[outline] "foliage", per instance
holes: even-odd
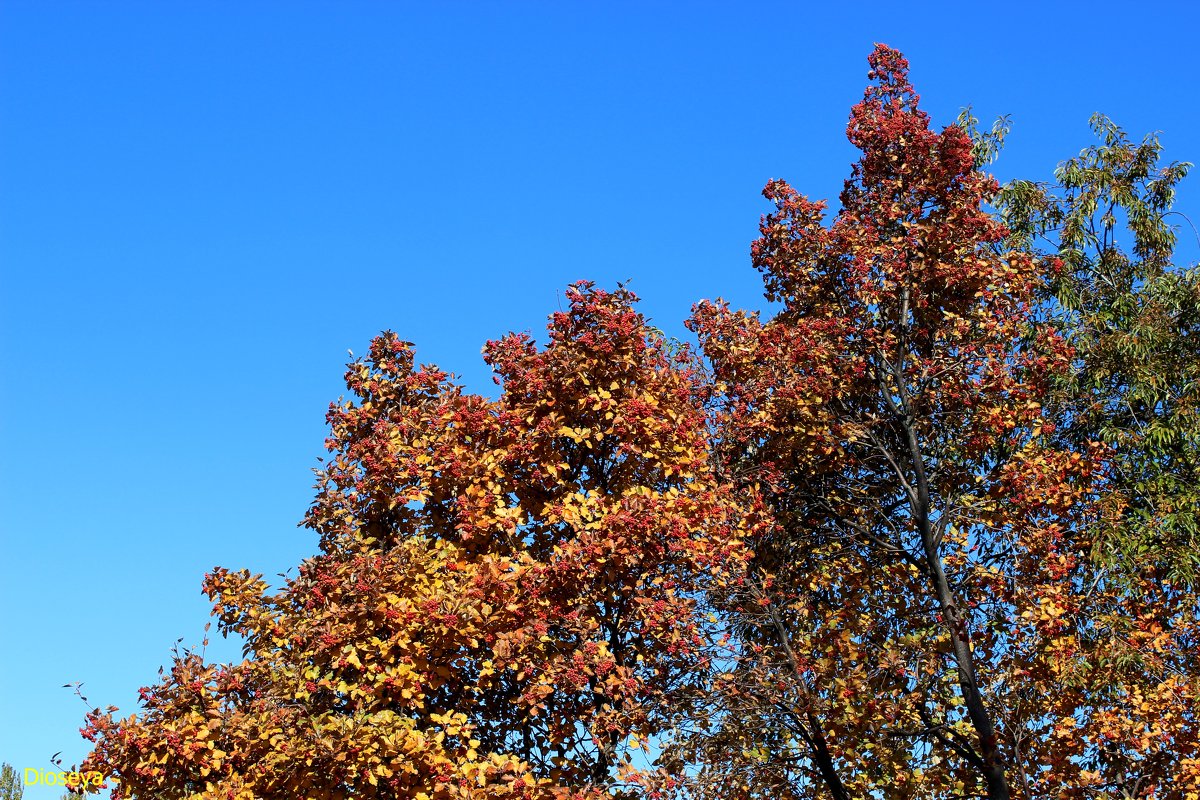
[[[467,393],[388,331],[345,374],[353,399],[330,406],[329,453],[305,524],[319,536],[319,552],[279,588],[245,571],[213,570],[204,581],[221,631],[246,641],[241,662],[213,665],[191,650],[180,654],[130,717],[93,710],[83,731],[96,745],[83,767],[117,778],[113,796],[135,798],[697,798],[1200,798],[1200,599],[1196,595],[1200,357],[1200,276],[1172,264],[1171,196],[1187,165],[1159,166],[1156,139],[1133,145],[1111,122],[1095,121],[1103,142],[1061,166],[1057,187],[1019,181],[1002,188],[980,169],[1000,152],[1008,122],[981,133],[969,112],[940,132],[930,127],[898,51],[877,46],[864,99],[853,108],[847,135],[860,152],[834,214],[775,179],[752,257],[779,312],[767,320],[719,302],[698,304],[690,320],[701,354],[648,326],[629,291],[572,285],[567,310],[552,315],[546,345],[513,333],[483,348],[502,391],[495,400]]]
[[[735,785],[751,796],[909,797],[1182,796],[1197,782],[1196,597],[1180,584],[1149,585],[1137,603],[1088,558],[1127,511],[1112,497],[1129,453],[1119,441],[1116,456],[1082,425],[1074,387],[1087,385],[1089,359],[1119,361],[1109,340],[1078,350],[1091,332],[1075,318],[1042,319],[1046,272],[1059,264],[1011,246],[1018,239],[983,207],[1000,187],[977,170],[1003,139],[1003,122],[980,144],[960,125],[932,132],[897,52],[880,46],[871,58],[873,84],[851,115],[848,137],[861,151],[831,227],[822,225],[823,207],[776,180],[763,191],[778,209],[763,220],[753,258],[781,312],[768,322],[718,304],[700,304],[692,322],[713,365],[722,408],[720,454],[730,480],[763,490],[775,522],[768,535],[754,541],[756,589],[730,598],[744,641],[722,692],[713,699],[725,712],[683,739],[689,756],[703,764],[689,794],[716,797]],[[1112,403],[1096,415],[1111,425]]]
[[[20,776],[16,769],[6,762],[0,765],[0,800],[20,800],[23,796],[23,787]]]
[[[998,201],[1018,246],[1042,245],[1053,258],[1054,273],[1048,288],[1048,314],[1070,334],[1077,364],[1060,392],[1068,425],[1062,432],[1077,441],[1092,438],[1112,446],[1115,457],[1110,497],[1123,504],[1117,523],[1097,544],[1096,559],[1119,574],[1142,573],[1194,586],[1200,563],[1200,270],[1176,268],[1172,259],[1177,234],[1167,221],[1177,184],[1185,177],[1191,164],[1173,163],[1160,167],[1161,143],[1153,134],[1136,145],[1112,122],[1098,114],[1091,123],[1102,144],[1090,146],[1058,168],[1055,187],[1019,180],[1006,185]]]
[[[144,689],[142,714],[119,721],[110,714],[92,714],[87,732],[98,743],[86,766],[119,778],[118,797],[578,797],[617,787],[630,740],[658,733],[661,699],[693,682],[703,630],[694,617],[695,598],[739,561],[740,519],[709,471],[701,387],[686,351],[670,360],[625,291],[608,294],[583,283],[569,291],[570,310],[553,315],[549,344],[540,351],[527,335],[512,335],[488,344],[485,353],[504,389],[496,402],[465,394],[434,367],[414,368],[412,348],[390,333],[375,339],[368,358],[350,365],[346,380],[358,401],[334,405],[329,414],[331,460],[306,523],[321,535],[321,549],[281,591],[271,595],[262,577],[217,569],[205,580],[223,631],[245,637],[247,659],[238,665],[208,665],[193,653],[179,659],[157,687]]]

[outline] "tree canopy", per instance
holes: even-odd
[[[1187,164],[1160,165],[1157,139],[1134,144],[1108,120],[1094,123],[1102,142],[1061,166],[1054,184],[1020,180],[1002,187],[982,170],[1002,138],[962,123],[934,130],[897,51],[879,45],[870,58],[869,85],[846,132],[860,152],[833,216],[780,179],[763,190],[776,209],[763,217],[751,257],[778,312],[769,316],[701,301],[689,321],[700,347],[666,339],[638,310],[633,292],[573,284],[543,343],[512,333],[484,347],[501,389],[495,400],[468,392],[388,331],[345,374],[351,397],[330,406],[328,452],[305,524],[319,535],[319,551],[279,588],[246,571],[213,570],[203,581],[221,632],[245,640],[241,662],[216,665],[187,650],[142,695],[138,714],[92,711],[83,733],[96,744],[83,767],[111,776],[113,797],[134,798],[804,798],[1200,798],[1200,605],[1196,592],[1200,416],[1200,276],[1174,264],[1170,206]]]

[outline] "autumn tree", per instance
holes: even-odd
[[[217,568],[204,581],[222,631],[244,637],[246,658],[238,664],[210,664],[194,652],[182,654],[158,684],[142,690],[142,711],[124,719],[95,711],[84,733],[97,744],[84,767],[117,778],[114,797],[344,798],[582,797],[619,789],[630,745],[658,733],[663,696],[684,689],[697,676],[704,622],[693,613],[697,597],[740,561],[741,518],[709,470],[703,390],[688,351],[673,351],[636,311],[629,291],[607,293],[579,283],[568,291],[570,309],[553,315],[544,349],[526,335],[505,336],[484,348],[503,391],[496,401],[465,393],[437,368],[415,366],[412,347],[389,332],[374,340],[367,358],[351,364],[345,378],[356,399],[330,407],[329,460],[305,523],[320,535],[320,549],[281,590],[272,593],[261,577]]]
[[[1020,181],[1003,188],[981,170],[1001,138],[964,124],[932,129],[898,52],[880,45],[870,57],[870,84],[846,131],[860,152],[834,215],[777,179],[763,191],[776,209],[764,217],[751,254],[779,311],[770,317],[701,302],[690,320],[701,354],[649,327],[630,292],[573,284],[543,343],[512,333],[483,348],[501,389],[495,399],[468,393],[438,368],[417,365],[412,344],[385,332],[345,374],[352,397],[329,408],[329,450],[305,524],[319,536],[318,552],[278,588],[247,572],[215,569],[203,581],[221,632],[246,642],[241,662],[215,665],[193,650],[181,652],[128,717],[94,709],[83,732],[96,744],[83,767],[115,778],[115,798],[517,798],[684,797],[689,798],[1144,798],[1200,800],[1200,628],[1196,568],[1200,280],[1172,263],[1169,203],[1185,165],[1159,166],[1156,140],[1135,145],[1107,121],[1096,121],[1103,142],[1063,165],[1053,186]]]
[[[721,710],[683,737],[681,749],[703,765],[689,792],[716,795],[735,785],[750,795],[856,797],[1010,797],[1183,796],[1195,779],[1197,673],[1187,654],[1197,629],[1186,597],[1165,620],[1140,605],[1115,649],[1110,631],[1123,603],[1091,559],[1099,534],[1123,513],[1108,494],[1122,458],[1060,401],[1063,386],[1079,379],[1079,335],[1045,313],[1044,298],[1063,262],[1025,249],[987,206],[1000,187],[977,168],[984,152],[962,126],[931,130],[899,53],[881,45],[870,58],[872,84],[852,113],[847,136],[861,151],[831,225],[823,224],[824,204],[808,200],[782,181],[771,181],[763,192],[777,208],[764,218],[752,255],[780,312],[768,321],[712,303],[698,305],[692,324],[712,365],[722,411],[717,448],[723,478],[764,494],[774,525],[754,542],[753,581],[726,598],[739,634],[713,702]],[[1132,684],[1129,653],[1142,652],[1156,667],[1149,683]]]

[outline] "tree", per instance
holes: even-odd
[[[1003,125],[973,138],[973,122],[932,130],[897,51],[877,46],[864,99],[853,108],[847,135],[860,151],[834,217],[778,179],[763,191],[776,209],[764,217],[751,254],[779,311],[767,320],[719,302],[697,304],[691,319],[702,355],[650,328],[631,293],[573,284],[544,344],[513,333],[483,348],[502,391],[495,400],[467,393],[436,367],[416,365],[413,346],[387,331],[345,373],[353,399],[330,406],[329,459],[304,523],[319,536],[319,551],[277,589],[245,571],[213,570],[204,580],[221,631],[245,640],[242,662],[212,665],[194,651],[181,652],[131,717],[93,710],[84,732],[96,745],[83,767],[118,778],[115,797],[192,798],[695,798],[1200,798],[1200,601],[1195,583],[1200,278],[1171,264],[1170,198],[1184,166],[1157,167],[1157,142],[1133,146],[1115,126],[1097,121],[1104,143],[1062,166],[1057,187],[1017,182],[1002,190],[982,169],[1002,140]],[[1133,235],[1130,254],[1113,243],[1123,223]]]
[[[570,311],[554,314],[544,350],[523,334],[490,342],[484,352],[504,390],[497,401],[465,394],[434,367],[414,367],[412,347],[388,332],[373,342],[369,357],[350,365],[346,383],[358,400],[330,407],[332,455],[305,523],[321,535],[321,551],[274,595],[260,576],[217,569],[204,582],[223,632],[244,636],[247,659],[236,665],[210,665],[194,653],[182,654],[157,686],[142,690],[143,712],[123,720],[95,711],[85,731],[97,744],[84,767],[117,777],[120,797],[579,797],[618,789],[629,748],[660,731],[662,697],[686,690],[697,674],[704,622],[693,613],[697,597],[739,563],[742,519],[709,471],[702,390],[687,350],[673,353],[633,308],[635,296],[579,284],[569,290]]]
[[[0,765],[0,800],[22,800],[24,788],[19,774],[15,768],[6,762]],[[68,791],[61,795],[60,800],[74,800],[82,795]]]
[[[715,727],[684,739],[689,753],[704,763],[697,791],[716,794],[731,781],[752,793],[834,797],[1063,796],[1180,796],[1195,780],[1197,672],[1194,665],[1195,597],[1169,588],[1171,604],[1122,605],[1127,599],[1087,556],[1125,510],[1113,504],[1112,475],[1129,452],[1114,457],[1062,398],[1062,386],[1081,381],[1076,344],[1082,336],[1075,319],[1044,318],[1043,287],[1061,262],[1014,247],[1011,232],[984,207],[999,187],[977,168],[989,153],[959,125],[932,132],[899,53],[880,45],[870,59],[873,84],[851,114],[848,137],[861,151],[831,227],[822,225],[823,207],[775,180],[763,191],[778,209],[764,218],[753,253],[771,299],[784,306],[768,323],[720,304],[700,304],[692,323],[713,366],[723,410],[719,448],[726,479],[763,490],[775,524],[753,544],[757,582],[730,600],[743,640],[718,701],[724,710]],[[1139,651],[1157,668],[1138,674],[1128,654]],[[1135,612],[1116,638],[1112,629],[1123,608]],[[1173,463],[1154,453],[1155,470]],[[1113,420],[1111,403],[1097,412]]]
[[[0,767],[0,800],[20,800],[23,796],[23,787],[18,773],[14,767],[5,761]]]
[[[1100,141],[1058,167],[1055,186],[1015,180],[997,198],[1017,245],[1039,247],[1052,267],[1042,304],[1045,315],[1066,332],[1074,353],[1072,369],[1050,396],[1061,424],[1056,435],[1068,446],[1090,438],[1105,443],[1110,466],[1100,491],[1111,511],[1091,533],[1089,658],[1079,674],[1091,693],[1079,703],[1075,761],[1086,763],[1102,785],[1120,796],[1177,796],[1196,783],[1197,640],[1200,489],[1200,270],[1179,268],[1172,257],[1177,234],[1167,222],[1176,185],[1186,175],[1190,164],[1160,164],[1161,146],[1155,135],[1135,144],[1112,122],[1098,115],[1091,122]]]
[[[1076,440],[1092,438],[1112,445],[1117,462],[1110,493],[1125,504],[1116,526],[1098,544],[1097,558],[1123,572],[1158,572],[1164,578],[1194,586],[1200,564],[1200,288],[1200,269],[1181,269],[1172,262],[1177,233],[1167,221],[1176,187],[1192,165],[1178,162],[1159,167],[1162,146],[1155,135],[1133,144],[1122,130],[1105,117],[1096,114],[1091,124],[1100,141],[1058,167],[1055,187],[1029,181],[1012,181],[998,199],[1016,246],[1041,246],[1056,265],[1045,300],[1049,315],[1070,335],[1077,364],[1059,393],[1069,425],[1062,433]]]

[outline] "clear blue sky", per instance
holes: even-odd
[[[86,752],[77,730],[85,707],[60,685],[81,679],[93,704],[134,708],[137,688],[153,681],[175,638],[199,641],[209,606],[198,590],[202,574],[216,564],[275,574],[315,551],[315,536],[295,527],[311,498],[312,468],[322,453],[324,409],[338,394],[347,349],[363,352],[372,334],[389,327],[419,344],[419,356],[461,375],[469,389],[493,391],[478,352],[484,341],[514,329],[540,331],[568,282],[585,277],[608,287],[629,278],[657,325],[678,336],[692,302],[720,295],[743,307],[761,307],[760,283],[748,260],[767,178],[784,177],[809,195],[835,198],[855,154],[843,137],[847,114],[865,86],[866,57],[877,40],[904,51],[926,108],[944,125],[969,103],[983,120],[1010,112],[1015,128],[997,172],[1003,177],[1049,178],[1055,164],[1090,143],[1086,119],[1101,110],[1136,135],[1159,128],[1170,158],[1200,160],[1194,50],[1200,14],[1188,3],[925,3],[461,2],[457,3],[69,2],[5,0],[0,4],[0,487],[0,761],[43,768],[59,749],[70,763]],[[1200,224],[1199,173],[1182,190],[1179,207]],[[30,789],[28,799],[57,798],[58,791]]]

